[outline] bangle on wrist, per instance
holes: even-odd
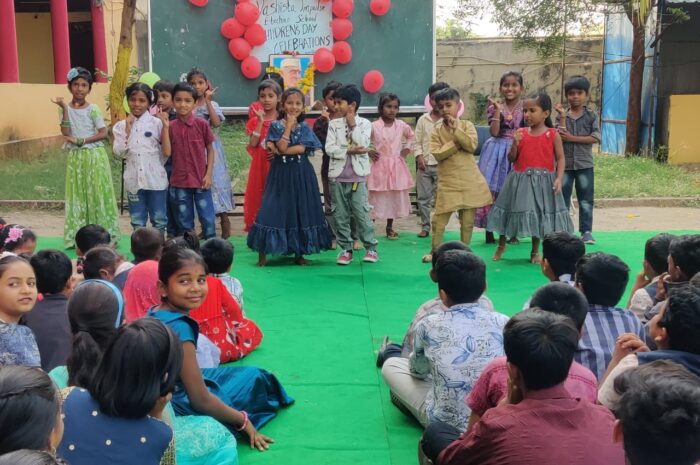
[[[252,136],[254,137],[258,137],[258,139],[261,135],[261,133],[257,131],[253,131],[255,132],[252,132]]]
[[[243,411],[240,411],[244,418],[243,422],[240,427],[236,428],[236,431],[243,431],[246,427],[248,423],[249,420],[247,412]]]
[[[61,121],[60,126],[63,127],[69,127],[71,126],[70,121]]]
[[[282,140],[288,143],[290,142],[290,138],[288,136],[284,136],[284,134],[281,138],[281,140]]]
[[[78,147],[82,147],[84,145],[85,141],[85,139],[81,138],[77,138],[76,140],[76,144]]]

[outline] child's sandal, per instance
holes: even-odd
[[[531,253],[530,263],[535,264],[540,264],[541,262],[541,258],[538,253]]]
[[[399,238],[399,234],[391,228],[387,228],[386,231],[386,237],[391,240],[396,240]]]

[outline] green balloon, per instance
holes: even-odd
[[[156,73],[152,72],[144,72],[140,77],[138,81],[139,82],[146,84],[150,87],[152,88],[156,82],[160,80],[160,78]]]

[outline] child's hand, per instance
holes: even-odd
[[[77,138],[74,136],[64,136],[64,140],[74,145],[77,145]]]
[[[503,107],[501,99],[497,98],[491,99],[493,98],[489,97],[487,99],[489,103],[489,104],[493,105],[496,111],[500,113],[501,112]]]
[[[657,283],[657,290],[655,299],[657,303],[666,300],[667,296],[665,284],[666,282],[670,282],[670,275],[666,272],[661,274]]]
[[[51,102],[64,109],[67,107],[67,103],[65,101],[63,97],[56,97],[55,99],[51,99]]]
[[[517,148],[517,146],[522,139],[523,137],[523,133],[519,130],[517,130],[514,135],[513,139],[513,143]]]
[[[557,103],[554,108],[560,115],[564,116],[566,112],[566,110],[561,103]]]
[[[425,158],[423,155],[419,155],[416,157],[416,161],[417,169],[422,171],[426,170],[427,166],[426,163]]]
[[[553,185],[553,190],[555,195],[557,195],[561,193],[562,189],[561,180],[558,178],[556,178]]]
[[[321,114],[320,116],[321,118],[330,119],[328,109],[325,107],[324,106],[321,110]]]
[[[375,162],[379,159],[380,155],[376,150],[370,150],[367,152],[372,161],[376,161]]]
[[[274,143],[268,141],[267,146],[267,153],[266,157],[268,161],[272,161],[278,153],[278,151]]]
[[[169,122],[170,122],[168,113],[165,112],[160,109],[159,108],[157,115],[157,116],[161,121],[163,123],[163,127],[167,129],[168,127],[169,129]]]
[[[202,182],[202,189],[207,190],[211,188],[212,184],[212,175],[210,174],[207,175],[206,174]]]
[[[455,118],[450,115],[445,115],[444,120],[445,124],[448,128],[455,129],[456,129],[457,125],[457,119]]]
[[[250,441],[250,447],[256,449],[260,451],[264,451],[269,448],[269,444],[274,443],[274,440],[258,432],[253,425],[252,422],[248,421],[244,430],[248,436]]]
[[[405,148],[400,152],[400,156],[404,158],[405,158],[410,154],[411,150],[407,148]]]
[[[259,122],[264,120],[264,109],[262,108],[258,109],[254,109],[253,111]]]
[[[286,117],[285,123],[286,127],[292,129],[296,126],[297,122],[297,115],[289,114],[287,114]]]
[[[635,280],[633,287],[637,289],[640,289],[649,285],[651,281],[646,275],[645,271],[643,270],[636,275]]]
[[[573,136],[569,133],[567,128],[562,126],[561,125],[558,129],[559,134],[563,142],[568,142],[573,140]]]
[[[214,88],[210,88],[206,90],[204,94],[205,100],[207,103],[211,103],[215,94],[215,93],[218,88],[218,87]]]
[[[616,342],[611,362],[617,364],[625,357],[628,355],[639,352],[649,352],[650,350],[646,345],[636,334],[630,333],[626,333],[619,336]]]

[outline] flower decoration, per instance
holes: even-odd
[[[77,68],[72,68],[68,71],[67,76],[67,81],[69,82],[78,77],[79,76],[79,72]]]
[[[10,244],[19,240],[23,237],[24,231],[24,229],[20,227],[11,227],[9,231],[8,235],[4,242],[4,246]]]

